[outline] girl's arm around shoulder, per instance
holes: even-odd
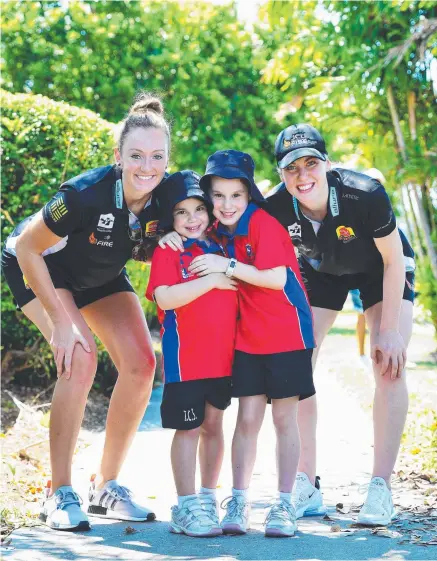
[[[213,289],[228,290],[237,291],[237,282],[227,277],[222,273],[213,273],[190,281],[170,286],[165,285],[157,286],[154,291],[155,301],[162,310],[176,309],[192,302],[201,296]]]

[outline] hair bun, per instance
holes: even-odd
[[[149,111],[153,111],[159,115],[163,115],[164,111],[163,104],[159,98],[145,93],[141,93],[136,96],[135,100],[130,109],[129,115],[136,114],[144,114]]]

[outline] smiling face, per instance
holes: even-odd
[[[320,210],[324,205],[327,206],[328,196],[328,185],[326,173],[331,167],[329,160],[325,161],[319,159],[312,156],[308,156],[299,159],[292,163],[281,171],[281,177],[284,182],[288,192],[298,200],[302,207],[311,210]]]
[[[173,224],[174,230],[180,235],[192,239],[199,239],[204,240],[206,237],[205,233],[209,223],[209,217],[205,203],[199,199],[195,198],[189,198],[176,204],[173,210]]]
[[[227,179],[216,176],[211,177],[210,197],[213,203],[213,214],[219,221],[223,225],[232,233],[235,231],[237,224],[247,207],[250,199],[247,186],[239,179]]]
[[[123,171],[123,188],[127,204],[144,200],[145,205],[151,193],[163,179],[168,161],[168,145],[166,132],[159,128],[133,128],[127,135],[124,140],[121,151],[115,149],[115,156]]]

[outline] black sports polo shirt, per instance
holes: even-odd
[[[373,239],[389,235],[396,228],[396,221],[392,207],[385,189],[378,181],[363,174],[341,168],[337,168],[327,173],[329,189],[328,212],[316,235],[310,221],[303,215],[296,199],[286,189],[284,183],[279,184],[267,199],[266,210],[278,220],[288,231],[301,256],[317,271],[337,275],[380,272],[383,268],[383,261]],[[403,233],[400,233],[405,255],[413,257],[414,253]]]
[[[49,268],[57,270],[73,289],[80,290],[104,285],[118,276],[132,255],[132,250],[136,243],[129,238],[129,211],[124,200],[120,170],[115,166],[107,166],[88,171],[64,183],[58,192],[43,208],[41,212],[45,223],[50,230],[62,239],[59,243],[45,251],[43,255]],[[156,198],[152,195],[151,200],[138,217],[142,227],[142,236],[152,242],[156,239],[158,222],[158,210]],[[14,237],[18,236],[35,214],[20,223],[8,239],[6,245],[6,251],[14,254]]]

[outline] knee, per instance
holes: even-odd
[[[289,410],[285,411],[277,411],[274,407],[272,413],[273,423],[276,431],[280,433],[288,432],[295,424],[297,427],[297,406],[296,409]]]
[[[127,375],[133,378],[135,378],[138,384],[146,386],[153,382],[156,365],[156,359],[152,349],[148,350],[138,349],[136,350],[128,349],[129,353],[129,357],[124,357],[118,370],[120,375]]]
[[[213,417],[214,418],[205,418],[205,419],[200,428],[201,433],[202,437],[212,438],[220,436],[223,434],[222,417],[222,411],[221,414]]]
[[[81,345],[77,345],[73,355],[72,366],[72,372],[70,380],[74,383],[85,387],[89,390],[91,388],[97,368],[97,350],[94,344],[91,347],[91,352],[86,352]]]
[[[242,414],[238,419],[237,424],[237,428],[238,432],[244,436],[250,437],[256,436],[259,432],[261,426],[260,419],[256,415],[250,414]]]

